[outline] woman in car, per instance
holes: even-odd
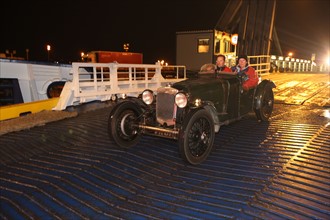
[[[234,72],[242,77],[242,81],[243,81],[242,87],[245,91],[255,87],[258,85],[258,81],[259,81],[258,75],[253,67],[249,66],[248,61],[248,59],[246,55],[242,55],[238,56],[238,65],[235,67]]]

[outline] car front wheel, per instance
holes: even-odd
[[[181,129],[179,137],[179,143],[180,153],[183,159],[192,165],[196,165],[201,163],[207,158],[211,151],[213,146],[215,135],[214,127],[214,123],[210,114],[204,109],[196,110],[188,115],[182,129]]]
[[[118,145],[121,147],[128,148],[134,146],[139,140],[141,136],[138,129],[139,116],[142,112],[140,108],[134,103],[127,101],[122,103],[121,103],[112,110],[109,117],[108,124],[108,132],[110,139],[114,141]]]

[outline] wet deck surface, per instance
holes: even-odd
[[[1,219],[191,219],[330,219],[330,132],[329,119],[321,117],[322,109],[303,106],[295,106],[276,104],[270,123],[258,123],[252,115],[230,125],[222,127],[215,140],[215,149],[203,164],[196,166],[187,165],[180,158],[176,141],[147,136],[143,137],[136,147],[126,150],[118,148],[109,140],[107,132],[107,123],[109,108],[103,108],[81,114],[77,117],[55,122],[28,130],[1,135],[0,157],[1,161]]]

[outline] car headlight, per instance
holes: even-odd
[[[145,90],[144,92],[143,90],[142,97],[143,102],[147,104],[148,105],[152,104],[154,100],[154,95],[152,91],[150,90]]]
[[[186,107],[186,106],[188,102],[188,101],[187,97],[185,93],[180,92],[178,93],[177,93],[175,97],[175,101],[176,105],[180,108],[182,108]]]

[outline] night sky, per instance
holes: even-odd
[[[203,30],[213,29],[229,0],[179,0],[157,1],[145,0],[135,1],[127,0],[123,1],[103,0],[71,0],[43,1],[31,0],[29,1],[5,1],[1,3],[2,19],[0,53],[16,50],[17,56],[26,58],[26,49],[29,49],[29,60],[38,61],[46,61],[48,57],[46,47],[47,43],[51,45],[50,59],[64,63],[79,61],[80,53],[96,50],[123,51],[123,43],[130,43],[130,52],[141,52],[144,56],[144,63],[153,63],[160,59],[164,59],[170,64],[175,64],[176,31]],[[329,50],[329,12],[330,4],[328,0],[277,0],[277,8],[275,24],[284,56],[290,51],[298,58],[310,59],[312,53],[316,53],[317,60],[325,57]]]

